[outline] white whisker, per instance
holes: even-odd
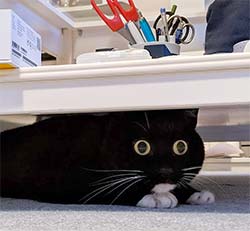
[[[185,173],[182,175],[187,176],[197,176],[197,174],[193,173]]]
[[[146,112],[144,112],[145,117],[148,129],[150,129],[150,126],[148,117]]]
[[[111,190],[106,193],[105,195],[107,195],[111,193],[123,185],[129,183],[129,182],[139,178],[140,179],[145,178],[145,176],[136,176],[138,177],[134,177],[132,178],[127,180],[127,181],[120,184]]]
[[[134,185],[140,181],[144,180],[142,179],[138,179],[138,180],[132,183],[120,192],[116,197],[111,203],[112,204],[127,190]]]
[[[187,171],[197,169],[201,169],[203,167],[201,166],[197,166],[195,167],[185,168],[181,170],[183,171]]]
[[[147,132],[147,130],[141,123],[133,121],[135,122],[132,123],[134,123],[140,127],[146,132]]]
[[[187,188],[186,184],[185,186],[185,181],[182,181],[182,180],[178,182],[178,185],[183,186],[181,187]]]
[[[130,173],[134,172],[138,173],[142,173],[144,171],[138,170],[104,170],[94,169],[84,168],[80,168],[87,171],[98,172],[109,172],[107,173],[112,172],[118,172],[116,173],[123,172],[132,172]]]
[[[95,185],[96,184],[104,181],[110,179],[118,177],[121,179],[123,176],[135,176],[138,174],[134,173],[130,173],[126,174],[122,174],[114,175],[107,177],[103,178],[92,183],[91,184],[91,185]]]
[[[204,184],[201,184],[203,183],[198,180],[196,178],[195,181],[194,180],[191,184],[195,186],[198,185],[199,189],[200,190],[201,190],[205,187]]]
[[[191,181],[195,178],[193,177],[184,177],[181,179],[186,180],[187,180]]]
[[[104,191],[109,188],[115,185],[123,182],[129,179],[127,177],[126,179],[118,180],[116,182],[108,184],[109,185],[105,185],[96,189],[85,196],[78,201],[82,201],[87,198],[88,198],[87,200],[86,200],[83,202],[84,204],[88,202],[90,200]],[[90,199],[89,197],[88,199],[89,196],[91,196]],[[92,196],[92,194],[94,194],[92,197],[91,194]],[[95,194],[94,193],[95,193],[97,194]]]
[[[118,181],[125,179],[123,180],[128,179],[132,178],[130,177],[125,177],[127,178],[124,177],[122,178],[117,179],[104,182],[94,183],[88,185],[92,186],[105,185],[111,184],[109,183],[120,182]]]
[[[207,176],[202,175],[202,176],[198,178],[201,182],[202,179],[200,178],[206,178],[202,180],[207,180],[214,184],[215,185],[224,193],[226,193],[223,188],[222,186],[221,186],[215,181],[211,179]]]

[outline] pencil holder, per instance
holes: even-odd
[[[178,44],[166,42],[160,42],[156,41],[158,42],[151,42],[139,44],[135,44],[131,46],[134,48],[140,49],[144,49],[148,50],[153,59],[156,58],[158,58],[166,56],[179,55],[180,53],[180,47]]]

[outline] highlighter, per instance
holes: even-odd
[[[150,42],[155,41],[155,38],[151,29],[150,26],[145,18],[145,16],[144,18],[141,12],[139,12],[140,19],[139,21],[140,27],[146,40],[148,41],[146,42]]]

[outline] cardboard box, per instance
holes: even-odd
[[[41,65],[41,36],[36,32],[29,26],[18,16],[11,10],[7,9],[0,9],[0,69],[4,69],[20,67],[32,67]]]

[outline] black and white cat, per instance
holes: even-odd
[[[31,125],[2,132],[0,136],[1,176],[1,185],[0,196],[6,197],[32,199],[44,202],[70,204],[109,204],[132,205],[147,207],[173,208],[179,203],[205,204],[214,202],[214,195],[207,191],[200,192],[191,187],[189,183],[198,173],[202,166],[204,158],[204,149],[202,140],[195,130],[197,122],[197,110],[166,110],[159,111],[117,112],[105,114],[100,116],[89,114],[59,116],[41,121]]]

